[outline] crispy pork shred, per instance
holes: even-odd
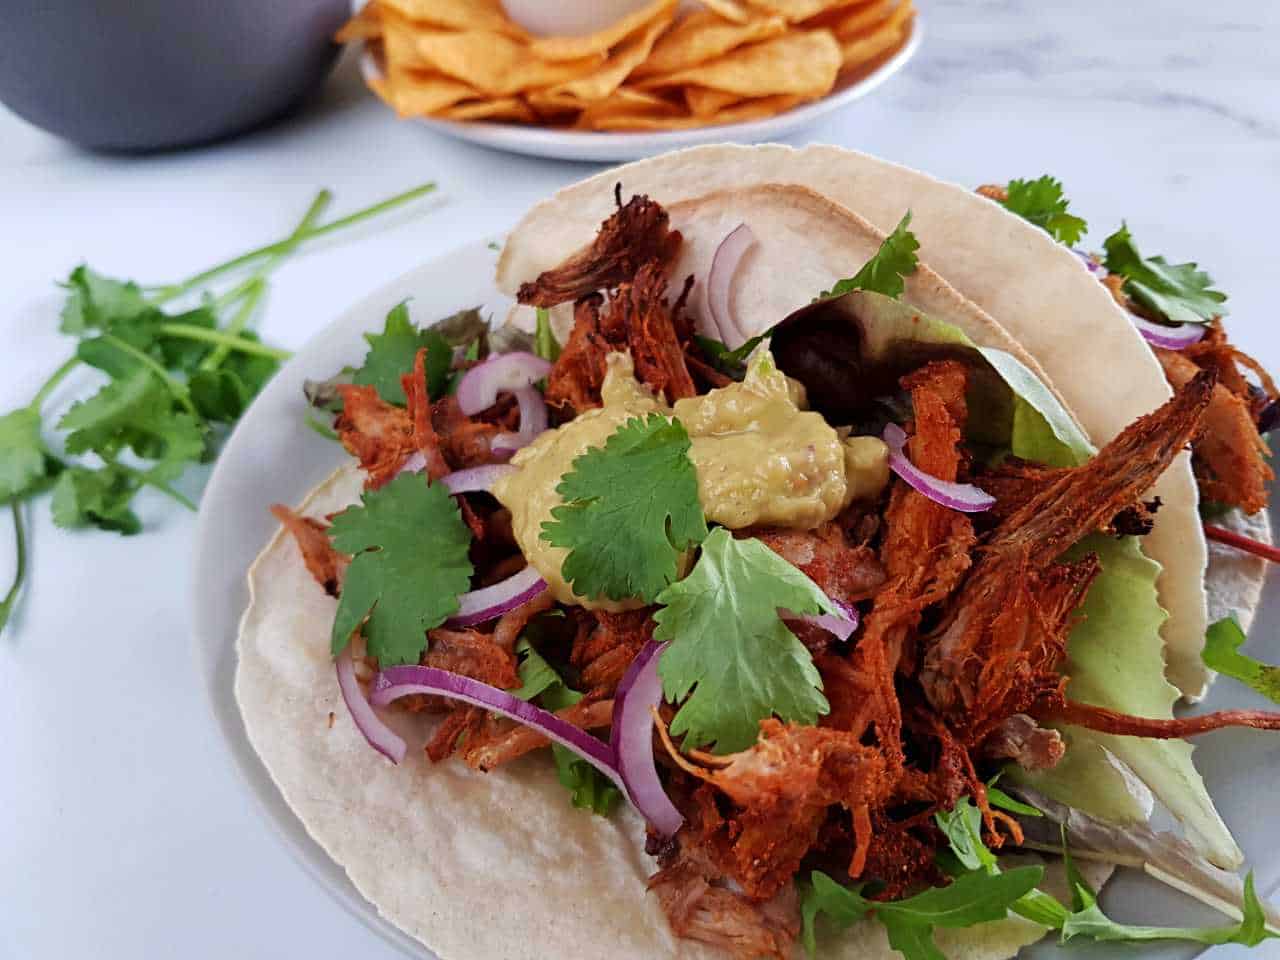
[[[1237,352],[1224,342],[1219,328],[1207,334],[1206,341],[1182,351],[1155,350],[1167,378],[1174,389],[1180,389],[1204,369],[1216,371],[1218,377],[1205,418],[1205,430],[1193,445],[1193,467],[1203,499],[1243,509],[1247,513],[1255,513],[1267,505],[1267,485],[1275,476],[1266,458],[1271,454],[1257,427],[1257,417],[1261,410],[1254,404],[1249,387],[1235,366]]]
[[[544,272],[533,281],[522,284],[517,293],[517,302],[537,307],[549,308],[563,303],[576,301],[591,294],[632,280],[643,265],[654,261],[666,263],[673,259],[680,246],[681,234],[670,229],[669,216],[661,205],[645,196],[637,195],[623,205],[618,190],[618,208],[602,224],[592,244],[553,269]]]
[[[1203,371],[1158,410],[1135,421],[1085,465],[1070,470],[1000,523],[982,550],[971,574],[947,611],[945,625],[928,643],[920,679],[931,705],[972,745],[977,745],[1011,714],[1041,710],[1061,702],[1063,679],[1058,673],[1074,613],[1100,568],[1092,554],[1071,564],[1059,562],[1062,553],[1148,489],[1199,429],[1216,383],[1213,373]]]
[[[999,760],[1010,759],[1024,769],[1033,771],[1049,769],[1057,765],[1065,753],[1065,746],[1060,733],[1056,730],[1039,726],[1036,720],[1026,714],[1018,713],[1009,717],[996,727],[982,744],[981,751],[986,758]]]
[[[298,546],[307,570],[328,595],[335,597],[339,595],[344,574],[350,561],[349,557],[338,552],[333,546],[327,534],[327,527],[317,520],[300,515],[283,505],[275,504],[270,508],[272,513],[293,538]]]

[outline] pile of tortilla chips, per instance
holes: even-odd
[[[912,0],[703,0],[691,11],[677,0],[655,0],[604,29],[585,36],[532,37],[506,16],[499,0],[372,0],[337,34],[339,42],[363,41],[379,70],[369,75],[370,87],[401,116],[517,122],[600,131],[674,129],[761,119],[827,95],[838,84],[859,78],[892,56],[909,38],[914,14]]]

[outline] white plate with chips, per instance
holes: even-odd
[[[527,155],[576,161],[625,162],[689,146],[725,142],[751,143],[784,140],[826,116],[875,91],[909,62],[918,50],[924,32],[919,11],[912,15],[906,37],[894,51],[862,69],[839,78],[834,89],[823,97],[767,117],[742,122],[716,123],[682,129],[601,132],[503,122],[453,120],[428,116],[412,118],[435,132],[490,148]],[[384,80],[379,65],[367,52],[361,61],[366,82]]]

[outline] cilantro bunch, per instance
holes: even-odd
[[[433,191],[428,183],[331,222],[318,223],[333,196],[322,189],[292,232],[281,240],[258,247],[173,284],[148,287],[106,276],[81,264],[66,279],[60,329],[76,341],[68,359],[55,370],[27,404],[0,416],[0,504],[8,503],[14,523],[17,561],[14,581],[0,604],[0,632],[9,619],[25,579],[27,555],[22,504],[50,490],[54,524],[65,529],[92,527],[131,536],[143,529],[133,501],[143,489],[154,489],[192,511],[196,504],[175,486],[191,466],[214,459],[219,439],[291,353],[262,343],[248,327],[260,307],[269,277],[301,244],[368,219]],[[59,412],[50,409],[55,393],[71,375],[96,370],[100,386]],[[229,288],[217,290],[213,283],[234,272],[249,273]]]

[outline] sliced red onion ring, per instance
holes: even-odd
[[[731,284],[742,257],[756,239],[750,227],[744,222],[730,232],[721,242],[714,254],[707,281],[707,302],[712,321],[718,332],[720,340],[731,349],[735,349],[749,339],[733,315],[731,307]]]
[[[797,615],[787,610],[779,610],[780,618],[805,622],[826,630],[842,641],[847,641],[857,629],[860,621],[860,615],[856,608],[841,601],[829,598],[831,603],[841,612],[837,614],[805,615]]]
[[[552,367],[549,361],[527,352],[513,352],[495,355],[468,370],[459,383],[456,395],[461,412],[468,416],[476,414],[493,405],[501,392],[513,392],[521,388],[529,387],[548,376]]]
[[[491,443],[491,449],[496,453],[509,454],[529,444],[548,428],[548,416],[546,404],[540,391],[535,386],[526,386],[513,391],[519,405],[520,427],[517,433],[507,432],[501,433],[494,437]]]
[[[470,492],[489,491],[494,483],[501,477],[516,471],[516,467],[504,464],[490,464],[456,471],[443,477],[440,481],[454,495]]]
[[[337,678],[342,696],[355,724],[371,746],[397,765],[404,759],[407,749],[406,742],[379,718],[366,698],[355,675],[351,648],[349,644],[339,655],[336,661]]]
[[[480,707],[536,729],[553,741],[560,744],[593,765],[625,791],[625,785],[615,766],[612,748],[589,733],[548,711],[514,697],[511,693],[470,678],[440,669],[421,666],[397,666],[384,669],[375,680],[371,694],[372,704],[382,707],[402,697],[417,694],[429,694],[443,696]]]
[[[1205,326],[1197,323],[1186,323],[1174,325],[1157,324],[1130,312],[1130,319],[1143,337],[1154,346],[1172,350],[1182,350],[1200,341],[1205,333]]]
[[[494,619],[530,601],[539,595],[547,588],[547,584],[533,566],[529,565],[519,572],[500,582],[487,587],[465,593],[459,597],[459,612],[448,620],[449,625],[455,627],[468,626]]]
[[[905,431],[898,424],[888,423],[884,429],[882,437],[889,448],[889,465],[892,471],[904,480],[914,489],[931,500],[951,509],[967,513],[980,512],[990,509],[996,502],[994,497],[974,485],[941,480],[917,468],[905,455],[904,448],[907,438]]]
[[[662,835],[668,837],[676,833],[685,820],[667,795],[658,776],[653,749],[653,709],[662,702],[662,689],[657,670],[659,657],[667,644],[650,640],[634,658],[616,690],[611,732],[611,746],[626,795],[649,824]]]

